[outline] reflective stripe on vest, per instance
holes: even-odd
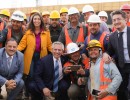
[[[7,40],[11,38],[11,30],[12,29],[8,28]]]
[[[110,78],[106,78],[104,75],[104,64],[103,60],[101,60],[100,65],[100,90],[105,90],[112,81]],[[100,100],[117,100],[117,96],[115,95],[109,94],[109,95],[105,97],[102,99]]]
[[[99,39],[99,43],[100,41],[102,48],[103,53],[104,51],[104,39],[107,33],[108,32],[103,32],[100,37]],[[87,43],[91,42],[90,41],[90,36],[92,35],[88,35]]]
[[[11,38],[11,30],[12,29],[8,28],[7,39],[7,40]],[[0,43],[0,47],[1,49],[3,45],[1,44],[3,43]]]
[[[0,25],[0,30],[1,32],[4,28],[4,22],[1,22]],[[2,48],[3,44],[1,42],[0,44],[0,48]]]
[[[76,42],[84,42],[84,37],[83,28],[80,24],[80,28],[78,37]],[[66,45],[67,45],[72,42],[72,41],[69,35],[67,27],[65,25],[65,35]]]
[[[0,25],[0,31],[4,29],[4,22],[1,22]]]

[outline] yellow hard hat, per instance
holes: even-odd
[[[68,8],[64,7],[60,9],[60,14],[63,13],[68,13]]]
[[[27,18],[26,14],[23,14],[24,20],[27,20]]]
[[[47,11],[43,11],[42,14],[42,16],[46,15],[50,15],[51,14]]]
[[[60,15],[58,11],[56,10],[55,10],[51,12],[50,17],[52,19],[56,19],[60,18]]]
[[[4,15],[10,17],[10,13],[9,10],[5,9],[4,9],[0,11],[0,15]]]
[[[101,43],[97,40],[91,40],[88,44],[88,45],[87,49],[95,47],[97,47],[101,48]]]
[[[35,13],[41,13],[39,11],[35,9],[36,10],[32,10],[30,14],[31,15],[33,15]]]

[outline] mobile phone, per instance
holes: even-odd
[[[69,66],[71,71],[75,71],[80,70],[78,69],[82,66],[80,65],[71,65],[73,66]]]
[[[98,96],[98,93],[101,91],[93,89],[92,92],[92,94]]]

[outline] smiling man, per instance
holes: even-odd
[[[102,46],[103,50],[103,51],[107,50],[107,47],[109,38],[109,34],[106,33],[108,32],[104,32],[100,30],[101,21],[99,16],[94,14],[90,16],[88,20],[88,22],[89,30],[91,34],[89,34],[86,38],[84,42],[84,47],[82,53],[83,51],[83,55],[84,53],[87,54],[87,52],[86,48],[89,42],[89,41],[94,39],[99,40]]]
[[[77,43],[81,48],[85,45],[83,45],[85,37],[87,36],[88,32],[87,28],[85,28],[87,27],[83,25],[79,22],[80,14],[80,13],[78,9],[74,7],[70,7],[70,9],[68,11],[69,22],[63,27],[60,35],[58,40],[64,44],[66,46],[70,43],[72,42]]]
[[[15,39],[17,39],[15,40],[19,43],[21,39],[23,36],[23,34],[25,30],[26,29],[22,28],[23,23],[24,19],[23,14],[22,12],[17,10],[18,11],[13,12],[12,16],[11,17],[11,24],[7,26],[7,28],[2,31],[3,39],[3,45],[4,45],[6,40],[10,39],[11,37]]]
[[[67,46],[67,53],[69,57],[69,59],[64,65],[64,69],[63,71],[66,76],[67,74],[69,78],[70,77],[72,82],[70,83],[72,83],[68,90],[68,95],[70,99],[71,100],[86,100],[86,91],[85,93],[86,85],[85,87],[86,83],[85,84],[86,80],[85,80],[83,84],[82,82],[82,86],[79,86],[77,83],[77,81],[79,77],[83,79],[87,79],[86,78],[85,76],[89,76],[89,73],[87,69],[85,68],[88,67],[86,62],[85,64],[85,59],[82,58],[80,54],[80,50],[77,44],[75,43],[69,43]],[[75,67],[77,66],[78,68]]]
[[[105,64],[102,58],[102,50],[101,43],[99,41],[95,40],[91,40],[88,44],[88,48],[87,46],[89,56],[90,58],[90,75],[88,81],[88,90],[89,88],[88,100],[117,100],[117,96],[116,93],[122,81],[122,79],[121,74],[120,74],[118,69],[114,63],[112,62],[108,64]],[[98,93],[95,92],[97,91]],[[80,83],[79,81],[78,83]],[[126,100],[125,98],[124,100]]]
[[[30,85],[30,91],[32,96],[32,100],[43,100],[43,98],[45,98],[44,100],[68,100],[67,92],[68,86],[69,88],[70,81],[67,81],[68,78],[67,77],[63,75],[62,70],[63,65],[65,62],[62,55],[64,50],[64,47],[62,43],[57,41],[52,44],[52,54],[50,54],[40,59],[39,63],[36,68],[35,75],[34,73],[35,82]]]
[[[18,51],[17,50],[17,43],[15,39],[12,38],[10,39],[6,42],[5,48],[1,48],[0,51],[0,86],[1,88],[4,84],[6,86],[7,94],[7,100],[15,100],[18,94],[22,89],[24,85],[24,83],[22,79],[23,69],[23,54]]]
[[[60,13],[56,10],[55,10],[51,12],[50,15],[50,26],[49,27],[51,38],[52,43],[56,41],[58,41],[58,39],[60,35],[60,33],[62,29],[62,27],[61,27],[59,22],[60,18]]]
[[[117,57],[115,59],[115,60],[121,74],[123,79],[123,82],[122,82],[118,92],[117,91],[118,96],[118,100],[128,100],[128,88],[130,93],[130,76],[129,78],[130,72],[130,27],[127,26],[127,16],[125,12],[121,10],[116,10],[111,13],[112,19],[113,24],[116,29],[116,31],[110,35],[108,47],[107,53],[104,54],[103,57],[106,61],[109,61],[108,57],[109,58],[113,56]],[[111,55],[109,56],[108,55],[108,54]]]

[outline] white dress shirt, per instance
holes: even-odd
[[[58,60],[59,68],[59,79],[60,81],[63,77],[62,66],[60,57],[59,59],[57,59],[53,56],[53,61],[55,66],[56,59],[57,60]]]
[[[11,66],[13,58],[13,56],[9,56],[6,51],[6,58],[9,59],[7,58],[11,57],[10,62],[10,66]],[[9,67],[9,66],[8,65],[8,67]]]
[[[123,31],[124,32],[123,35],[123,41],[124,53],[124,59],[125,63],[130,63],[130,59],[128,51],[127,38],[127,27],[125,27]]]

